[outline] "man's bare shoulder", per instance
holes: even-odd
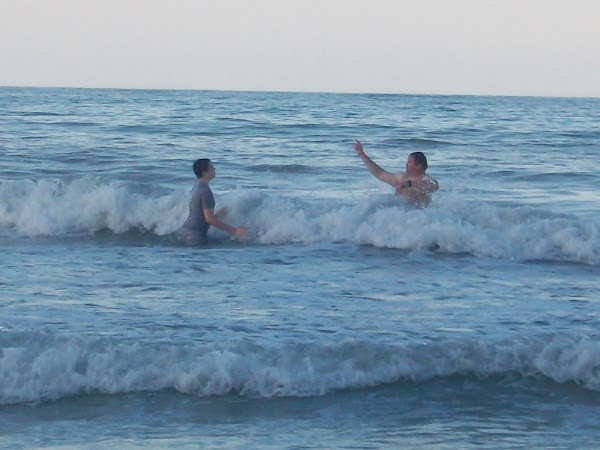
[[[409,178],[407,174],[403,172],[404,173],[395,173],[394,175],[398,184],[400,184],[406,182]]]
[[[434,192],[438,190],[439,188],[439,184],[437,180],[432,177],[426,174],[423,180],[424,181],[429,185],[428,187],[428,191],[430,192]]]
[[[434,178],[427,174],[424,174],[418,178],[420,179],[418,180],[423,181],[437,181]]]

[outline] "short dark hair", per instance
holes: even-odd
[[[413,152],[408,156],[412,156],[416,164],[417,164],[423,167],[423,171],[427,171],[428,165],[427,159],[425,156],[422,152]]]
[[[193,166],[193,170],[197,178],[201,178],[203,174],[207,169],[208,171],[210,160],[208,159],[199,159],[194,162]]]

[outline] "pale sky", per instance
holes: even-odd
[[[0,0],[0,86],[45,86],[233,90],[510,95],[600,97],[600,0],[94,0]]]

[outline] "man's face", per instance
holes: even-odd
[[[411,155],[407,158],[406,167],[406,173],[410,175],[419,174],[422,170],[421,166],[416,163],[413,156]]]
[[[213,179],[216,175],[216,170],[214,164],[211,162],[209,162],[208,171],[210,179]]]

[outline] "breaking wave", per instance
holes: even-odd
[[[232,191],[218,196],[219,206],[228,206],[228,222],[251,227],[250,243],[267,245],[308,244],[322,242],[344,242],[410,251],[433,248],[446,253],[466,253],[484,257],[513,260],[547,260],[598,265],[600,261],[600,227],[594,220],[554,213],[530,206],[508,207],[444,197],[443,193],[436,197],[430,208],[422,210],[411,208],[396,197],[385,195],[356,199],[309,199],[288,197],[256,189]],[[92,234],[103,231],[119,234],[139,232],[162,236],[176,233],[187,216],[189,195],[188,191],[143,192],[124,182],[102,182],[97,180],[79,179],[68,183],[56,181],[11,181],[0,184],[0,226],[26,236],[67,236],[73,234]],[[211,237],[219,239],[225,235],[219,230],[210,229]]]

